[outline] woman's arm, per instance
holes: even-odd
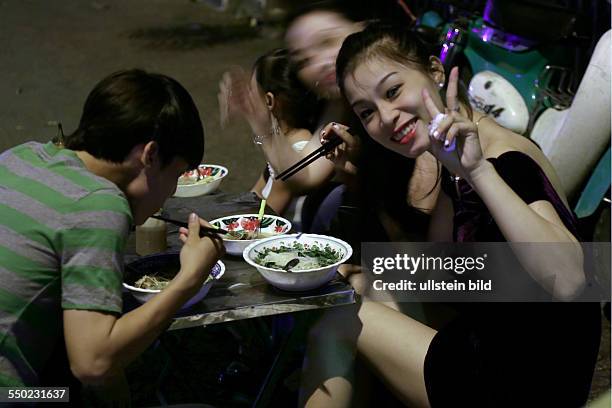
[[[249,125],[253,134],[261,141],[261,146],[266,159],[278,174],[291,166],[321,146],[318,136],[314,136],[305,129],[290,129],[299,137],[289,137],[282,128],[281,124],[274,120],[271,112],[272,108],[267,105],[260,92],[244,72],[238,71],[224,74],[220,87],[218,97],[223,124],[231,116],[240,115]],[[287,180],[286,185],[296,195],[320,186],[332,176],[334,171],[334,165],[320,158]],[[304,149],[297,151],[293,148],[292,143],[300,140],[308,142]]]
[[[488,161],[485,161],[471,172],[469,182],[484,202],[507,241],[515,243],[558,243],[559,245],[546,246],[547,251],[542,253],[543,246],[517,245],[513,248],[520,262],[531,275],[556,297],[565,300],[571,300],[583,287],[585,280],[583,268],[583,255],[581,247],[576,238],[568,231],[551,203],[544,200],[539,200],[528,205],[516,194]]]
[[[264,139],[261,146],[267,160],[278,174],[290,167],[320,147],[321,147],[320,139],[306,130],[301,130],[304,135],[303,140],[309,141],[301,151],[296,151],[287,137],[281,132],[276,133],[268,131],[271,135]],[[317,159],[285,181],[286,186],[295,194],[300,194],[321,186],[333,176],[334,172],[334,164],[327,160],[323,159]]]
[[[282,180],[275,180],[269,195],[265,203],[274,210],[277,214],[282,215],[291,202],[293,195],[289,188],[285,184]],[[251,190],[257,194],[262,199],[262,191],[265,186],[266,182],[262,174]]]
[[[498,173],[486,157],[491,156],[483,153],[478,127],[461,111],[455,111],[455,107],[459,106],[456,99],[458,82],[458,70],[455,66],[451,71],[447,93],[447,108],[441,113],[426,88],[422,91],[423,100],[429,114],[433,118],[443,115],[439,123],[430,125],[431,151],[450,172],[466,179],[484,202],[506,240],[511,243],[558,243],[548,246],[546,251],[541,251],[542,246],[514,245],[513,249],[519,261],[531,276],[554,296],[564,300],[570,300],[577,295],[584,285],[583,256],[581,247],[577,240],[566,228],[550,202],[541,200],[528,204],[518,195]],[[486,134],[487,150],[490,154],[493,149],[492,141],[496,139],[494,134]],[[514,146],[510,147],[515,150],[521,150]]]

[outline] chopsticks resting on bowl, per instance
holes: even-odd
[[[219,234],[228,234],[228,231],[223,229],[200,226],[200,237],[210,233]],[[154,215],[150,217],[152,218],[167,222],[174,225],[181,227],[188,228],[188,224],[189,223],[171,219],[161,216]]]
[[[330,139],[319,148],[308,155],[301,160],[278,175],[276,179],[284,181],[310,164],[319,158],[324,156],[336,147],[342,143],[342,139],[336,135],[333,135]]]

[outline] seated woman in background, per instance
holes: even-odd
[[[582,249],[578,241],[575,215],[570,210],[551,165],[533,142],[500,126],[480,113],[472,113],[465,98],[458,97],[458,69],[451,70],[446,91],[446,106],[439,91],[448,82],[441,62],[412,32],[378,25],[373,25],[346,39],[338,56],[336,70],[341,91],[371,138],[386,148],[412,159],[430,151],[444,167],[441,180],[442,190],[432,214],[429,240],[440,242],[526,242],[563,244],[563,253],[544,262],[538,260],[549,254],[517,250],[508,281],[528,280],[546,296],[564,301],[576,298],[585,284]],[[355,390],[351,370],[353,347],[390,389],[405,403],[414,406],[455,407],[555,406],[580,407],[586,402],[597,355],[600,335],[600,309],[598,303],[465,303],[454,305],[455,316],[442,327],[431,327],[382,304],[366,299],[358,308],[357,314],[324,318],[311,333],[304,369],[302,403],[309,407],[349,407]],[[324,128],[323,139],[335,132],[349,145],[354,139],[345,126],[331,124]],[[358,287],[363,274],[353,267],[350,280]],[[329,356],[337,356],[334,367],[329,364]],[[331,345],[338,351],[321,350]]]
[[[316,8],[306,8],[294,16],[289,25],[286,38],[290,51],[289,56],[284,50],[275,50],[263,56],[256,62],[251,77],[238,71],[226,74],[221,84],[219,99],[223,117],[237,114],[247,120],[268,161],[277,172],[282,171],[321,146],[318,134],[329,120],[343,121],[352,115],[341,98],[335,79],[335,59],[341,44],[346,36],[363,28],[363,24],[353,21],[335,7]],[[284,182],[276,181],[268,200],[269,205],[281,214],[293,198],[308,193],[302,219],[303,230],[320,233],[329,233],[333,221],[336,225],[334,233],[345,239],[351,237],[357,240],[352,242],[359,245],[359,240],[384,240],[388,237],[405,238],[405,227],[423,230],[438,192],[437,178],[438,170],[434,157],[426,153],[417,160],[404,157],[381,147],[365,138],[362,145],[353,142],[348,153],[349,159],[336,166],[325,159],[317,160]],[[337,212],[342,203],[343,208],[361,208],[347,219],[338,220]],[[260,195],[265,182],[264,173],[253,189]],[[360,123],[356,123],[354,129],[361,129]],[[342,231],[338,231],[338,224],[342,224]],[[308,130],[314,130],[315,136]]]
[[[251,75],[238,71],[225,74],[220,87],[219,99],[222,112],[226,112],[225,116],[238,115],[244,118],[250,125],[255,143],[260,145],[268,163],[277,174],[300,160],[321,146],[318,137],[314,137],[309,129],[313,127],[318,105],[316,96],[307,90],[298,79],[295,72],[291,67],[288,52],[283,49],[276,49],[262,56],[255,62]],[[323,184],[333,176],[333,164],[326,160],[317,160],[284,182],[275,180],[267,203],[277,212],[281,213],[285,210],[293,197],[301,195]],[[260,196],[269,175],[267,168],[252,189]]]
[[[327,187],[332,189],[320,206],[325,208],[328,203],[340,205],[337,216],[332,220],[328,217],[331,211],[312,211],[306,201],[304,214],[305,224],[312,218],[311,229],[317,232],[331,231],[336,235],[360,247],[360,241],[386,240],[390,237],[406,238],[406,225],[411,228],[411,235],[417,229],[414,224],[425,225],[438,192],[436,181],[438,171],[435,160],[432,155],[422,155],[416,160],[404,157],[383,148],[366,137],[362,137],[359,144],[348,145],[347,160],[336,164],[335,179],[342,181],[344,185]],[[341,96],[336,80],[335,62],[342,43],[347,36],[364,28],[363,17],[357,14],[352,3],[343,7],[338,2],[318,1],[301,6],[289,19],[285,39],[299,78],[305,86],[319,98],[321,108],[317,118],[314,132],[317,136],[326,124],[332,121],[346,123],[352,119],[352,113]],[[350,124],[354,135],[366,135],[358,121]]]

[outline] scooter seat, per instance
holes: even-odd
[[[576,23],[577,15],[576,11],[558,6],[559,2],[554,0],[488,0],[484,12],[484,19],[486,23],[509,33],[538,42],[553,42],[569,36],[572,32]]]

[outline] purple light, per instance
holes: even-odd
[[[450,49],[454,44],[451,44],[450,47],[446,44],[444,44],[443,43],[442,48],[440,55],[440,59],[443,65],[447,57],[448,53]]]
[[[485,27],[483,26],[481,30],[481,38],[484,42],[488,42],[492,37],[494,33],[494,29],[493,29],[489,27]]]
[[[488,0],[486,3],[485,8],[483,12],[483,18],[485,22],[491,23],[492,19],[493,18],[491,18],[494,12],[494,8],[493,1]]]

